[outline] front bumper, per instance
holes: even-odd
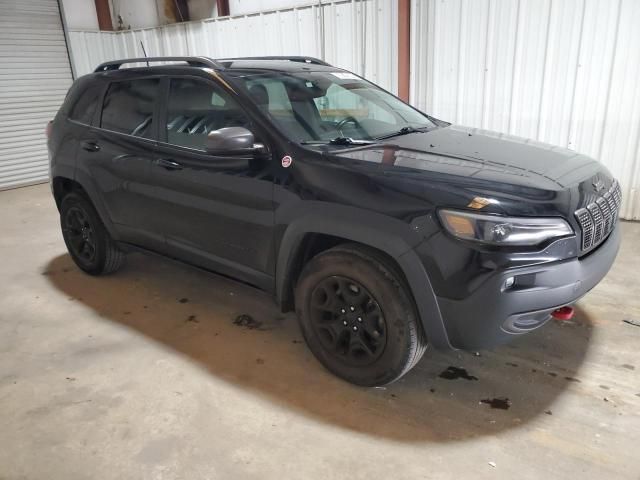
[[[484,282],[473,294],[462,300],[455,300],[439,297],[437,299],[451,345],[461,349],[478,349],[487,348],[507,342],[517,336],[538,328],[551,318],[551,312],[561,306],[572,304],[598,284],[607,273],[614,261],[620,245],[620,227],[618,223],[607,239],[595,250],[582,259],[577,258],[533,266],[499,270]],[[513,288],[505,289],[505,281],[511,277],[516,278]]]

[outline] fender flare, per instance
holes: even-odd
[[[294,262],[303,247],[303,239],[308,234],[322,234],[335,236],[366,245],[386,253],[393,258],[405,276],[417,309],[419,317],[430,344],[435,348],[441,350],[452,349],[436,297],[427,273],[413,247],[424,240],[411,231],[408,224],[388,217],[361,211],[349,212],[349,208],[335,212],[310,212],[290,223],[282,237],[276,263],[276,295],[278,302],[282,305],[286,297]]]
[[[57,166],[52,173],[52,183],[54,178],[65,178],[72,181],[80,186],[84,190],[89,200],[95,208],[108,233],[114,240],[118,241],[119,237],[112,223],[105,206],[101,200],[101,196],[97,192],[97,188],[91,178],[81,170],[77,169],[73,172],[69,169],[63,169]],[[69,175],[74,172],[76,175]]]

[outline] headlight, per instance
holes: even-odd
[[[491,245],[520,246],[526,245],[530,246],[539,244],[550,239],[573,234],[573,230],[566,221],[560,218],[528,217],[507,217],[451,210],[439,210],[439,216],[446,229],[453,235],[462,239],[476,241]]]

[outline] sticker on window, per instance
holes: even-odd
[[[331,72],[331,75],[343,80],[360,80],[356,75],[348,72]]]

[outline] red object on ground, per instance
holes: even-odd
[[[557,320],[569,320],[573,317],[575,312],[573,307],[569,306],[566,306],[558,308],[551,313],[552,317]]]

